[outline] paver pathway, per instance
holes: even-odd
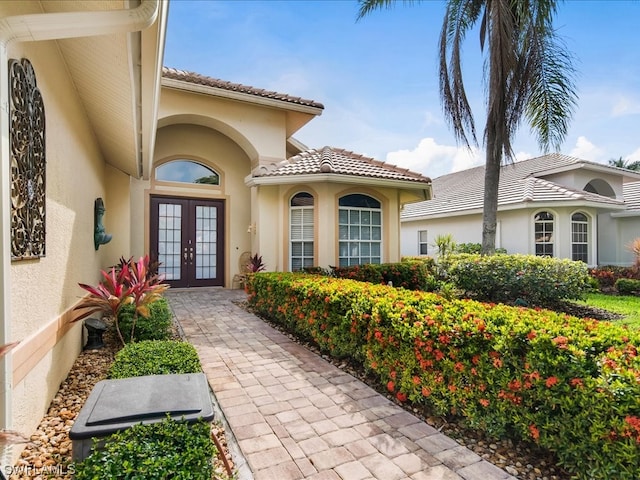
[[[258,480],[295,480],[299,479],[328,480],[402,480],[498,480],[514,478],[403,409],[359,380],[344,372],[281,333],[232,302],[247,298],[243,291],[214,288],[167,291],[167,297],[188,341],[197,348],[209,383],[246,463],[240,477]]]

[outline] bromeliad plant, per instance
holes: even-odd
[[[149,305],[158,300],[169,286],[162,283],[165,275],[150,273],[149,267],[149,256],[145,256],[136,261],[132,258],[128,260],[121,259],[120,264],[107,271],[101,271],[103,280],[96,286],[79,283],[80,287],[87,291],[90,295],[82,299],[75,309],[84,311],[73,321],[79,321],[95,313],[101,313],[106,316],[112,317],[119,338],[124,346],[125,341],[119,326],[119,313],[124,305],[132,304],[136,307],[131,325],[130,340],[134,342],[134,332],[139,315],[145,318],[149,317]]]

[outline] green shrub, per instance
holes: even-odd
[[[95,480],[130,479],[151,480],[156,479],[211,480],[213,469],[213,457],[216,453],[216,449],[210,438],[210,425],[202,421],[189,425],[185,422],[173,420],[169,417],[161,422],[152,424],[138,424],[108,437],[103,448],[99,448],[94,440],[94,451],[81,462],[74,464],[75,480]]]
[[[470,297],[482,301],[513,303],[519,299],[530,305],[552,305],[560,299],[579,299],[589,288],[588,267],[584,263],[563,259],[525,255],[507,255],[501,254],[486,256],[471,254],[451,254],[441,263],[450,280]]]
[[[615,289],[622,295],[637,295],[640,291],[640,280],[633,279],[619,278],[615,283]]]
[[[338,278],[345,278],[377,284],[391,284],[396,287],[400,287],[412,290],[425,290],[428,286],[432,284],[433,276],[429,269],[430,264],[428,260],[418,260],[406,259],[399,263],[373,264],[366,264],[343,267],[332,267],[333,275]]]
[[[480,254],[482,250],[482,246],[481,243],[460,243],[456,245],[454,252],[457,253]],[[501,254],[505,254],[507,253],[506,249],[502,248],[496,248],[494,253]]]
[[[114,362],[110,368],[107,376],[112,379],[134,377],[148,375],[197,373],[201,371],[201,364],[195,348],[189,343],[178,341],[143,341],[135,343],[128,344],[116,354]]]
[[[149,317],[145,317],[138,315],[135,325],[134,336],[135,341],[150,340],[168,340],[171,336],[172,314],[166,298],[162,297],[149,305]],[[118,323],[125,342],[130,342],[135,310],[134,304],[129,304],[122,307],[118,316]]]
[[[555,453],[562,465],[580,479],[635,480],[640,467],[640,333],[610,323],[585,320],[546,310],[511,307],[501,304],[485,304],[470,300],[447,300],[435,294],[325,277],[268,272],[252,277],[247,287],[250,303],[257,312],[316,342],[323,351],[338,357],[350,357],[377,376],[380,383],[401,402],[409,402],[442,415],[459,415],[470,425],[497,437],[506,436],[534,443]]]

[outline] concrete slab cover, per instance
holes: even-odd
[[[213,410],[207,381],[204,373],[190,374],[156,375],[101,381],[96,384],[79,414],[69,434],[71,440],[105,436],[138,423],[154,423],[163,420],[168,413],[175,419],[183,419],[189,422],[195,422],[199,417],[210,422],[213,418]]]

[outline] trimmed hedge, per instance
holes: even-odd
[[[108,372],[107,377],[112,379],[151,375],[197,373],[202,371],[200,361],[196,350],[191,344],[179,341],[153,341],[149,340],[140,342],[127,344],[116,354],[115,359]]]
[[[590,289],[588,267],[585,263],[563,259],[525,255],[505,255],[501,254],[486,256],[471,254],[451,254],[440,262],[451,281],[469,297],[482,301],[511,303],[519,299],[530,305],[552,305],[560,299],[578,299]]]
[[[433,276],[430,272],[429,266],[434,262],[430,259],[424,260],[405,259],[399,263],[373,264],[366,264],[343,267],[331,267],[333,276],[339,278],[343,278],[378,284],[391,284],[396,287],[406,288],[412,290],[427,290],[429,286],[434,283]]]
[[[93,452],[81,462],[74,464],[76,480],[142,479],[147,480],[175,479],[186,480],[211,480],[213,472],[213,458],[217,451],[210,437],[210,425],[202,421],[189,425],[185,422],[177,421],[168,417],[161,422],[152,424],[138,424],[108,437],[103,448],[99,448],[95,439]]]
[[[250,278],[247,288],[251,305],[259,313],[314,341],[325,351],[337,357],[350,357],[378,375],[381,383],[400,401],[426,406],[438,413],[460,415],[469,425],[495,436],[509,435],[514,438],[533,442],[556,453],[563,466],[581,479],[635,479],[640,468],[640,333],[605,322],[579,319],[554,312],[480,303],[470,300],[447,301],[434,293],[416,292],[379,285],[316,276],[281,273],[261,273]]]
[[[134,336],[135,341],[152,340],[168,340],[171,336],[172,315],[167,298],[162,297],[149,305],[149,317],[146,318],[139,315],[135,323]],[[119,327],[125,342],[131,342],[131,331],[135,310],[134,304],[127,304],[122,307],[119,313],[118,320]]]

